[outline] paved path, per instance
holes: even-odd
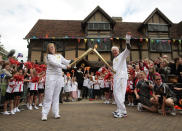
[[[12,116],[8,116],[0,115],[0,131],[182,131],[182,115],[178,114],[174,117],[169,115],[163,118],[160,114],[151,113],[147,112],[137,112],[136,107],[127,107],[128,114],[128,118],[117,119],[112,116],[111,112],[115,110],[115,105],[110,105],[112,104],[107,105],[95,102],[87,103],[89,102],[79,102],[75,103],[71,103],[61,104],[60,107],[61,115],[61,119],[53,119],[51,112],[47,121],[41,121],[41,109],[37,110],[29,111],[30,110],[25,110]]]

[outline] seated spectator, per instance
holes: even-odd
[[[172,108],[171,115],[176,115],[176,111],[174,107],[174,103],[176,102],[176,97],[175,95],[169,87],[168,85],[162,82],[160,74],[157,74],[154,76],[155,80],[155,84],[153,93],[153,97],[151,98],[151,102],[154,104],[161,106],[162,115],[165,116],[166,114],[166,106],[168,106]]]
[[[157,109],[155,105],[150,102],[150,98],[152,97],[150,91],[152,90],[153,86],[152,81],[147,80],[147,78],[145,72],[141,72],[139,76],[139,80],[134,91],[135,95],[136,95],[136,99],[140,100],[139,101],[137,108],[138,111],[142,111],[143,108],[152,112],[157,112]]]

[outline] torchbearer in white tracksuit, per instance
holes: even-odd
[[[47,53],[48,51],[47,60],[47,68],[46,73],[45,90],[45,94],[43,102],[42,113],[42,120],[45,121],[47,120],[47,116],[50,110],[50,109],[52,105],[52,110],[53,114],[56,119],[60,118],[59,111],[59,95],[62,88],[63,86],[64,88],[64,79],[62,75],[62,69],[65,69],[70,68],[69,64],[71,61],[72,60],[67,60],[60,54],[56,54],[56,51],[55,46],[53,43],[49,43],[47,47]]]
[[[127,84],[128,75],[127,68],[126,58],[129,56],[130,52],[130,48],[131,48],[130,44],[130,40],[131,36],[132,35],[128,34],[126,36],[126,45],[127,45],[125,49],[122,53],[119,54],[119,48],[117,46],[113,46],[111,50],[114,57],[113,62],[113,69],[117,72],[114,75],[113,84],[114,82],[113,92],[115,100],[117,106],[117,110],[114,112],[112,112],[115,118],[119,118],[126,117],[127,115],[127,113],[124,102],[125,100],[125,96]]]

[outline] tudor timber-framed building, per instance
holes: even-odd
[[[98,6],[83,20],[38,20],[37,22],[25,38],[28,42],[28,61],[34,61],[43,62],[46,54],[46,47],[49,42],[54,42],[57,47],[57,52],[61,53],[65,58],[69,59],[73,59],[79,56],[89,48],[97,44],[99,53],[109,62],[112,62],[111,47],[114,45],[120,47],[121,51],[125,49],[125,40],[124,40],[126,32],[132,32],[132,38],[131,43],[132,47],[130,56],[127,60],[140,60],[146,58],[154,59],[164,54],[168,55],[170,59],[182,56],[182,46],[181,42],[182,36],[182,22],[176,24],[172,23],[157,7],[148,17],[145,21],[140,23],[132,22],[122,22],[122,17],[111,17],[101,8]],[[92,65],[97,66],[98,64],[98,58],[95,54],[91,54],[85,59],[92,63]]]

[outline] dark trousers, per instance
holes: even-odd
[[[88,88],[84,86],[83,85],[82,92],[82,98],[87,98],[88,94]]]

